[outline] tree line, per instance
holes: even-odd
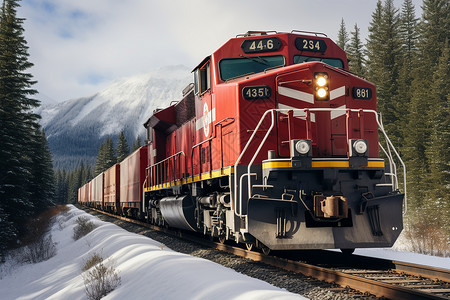
[[[368,29],[369,34],[365,44],[361,42],[360,31],[356,23],[349,35],[342,18],[338,35],[338,45],[348,53],[350,71],[376,84],[377,92],[378,110],[382,113],[385,129],[405,161],[407,172],[407,186],[409,210],[407,217],[409,224],[425,224],[441,229],[450,237],[450,177],[449,84],[449,0],[424,0],[422,4],[422,16],[417,18],[412,0],[404,0],[400,9],[395,7],[392,0],[378,0]]]
[[[28,59],[29,55],[23,27],[24,19],[18,18],[16,14],[16,9],[19,5],[17,0],[3,0],[0,12],[0,152],[0,261],[6,248],[18,245],[18,241],[26,232],[25,221],[53,205],[54,187],[54,178],[52,161],[45,134],[38,122],[41,117],[32,111],[39,106],[40,102],[32,97],[38,92],[32,87],[35,83],[31,74],[26,71],[34,65]]]

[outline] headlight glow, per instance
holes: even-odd
[[[323,76],[319,76],[316,80],[316,82],[317,86],[322,87],[324,87],[327,83],[327,79]]]
[[[325,101],[329,100],[330,95],[329,94],[329,83],[330,85],[328,73],[324,72],[317,72],[315,73],[314,74],[314,82],[315,100],[318,101]]]
[[[323,98],[327,96],[327,90],[324,88],[319,88],[317,91],[317,96],[321,98]]]
[[[300,154],[304,155],[308,153],[310,149],[310,148],[309,144],[305,141],[304,140],[300,140],[295,144],[295,148]]]

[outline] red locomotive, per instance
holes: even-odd
[[[184,90],[182,101],[156,112],[146,121],[148,160],[145,166],[145,181],[142,187],[143,192],[139,206],[133,205],[133,215],[147,218],[149,222],[203,233],[224,240],[232,240],[268,250],[380,247],[392,246],[402,229],[403,194],[399,192],[393,153],[400,159],[385,133],[376,110],[376,90],[373,84],[349,72],[345,52],[323,34],[294,31],[290,33],[264,32],[250,32],[230,40],[200,63],[194,70],[194,82]],[[386,140],[386,162],[379,157],[379,131]],[[122,199],[122,182],[120,203],[128,201]]]

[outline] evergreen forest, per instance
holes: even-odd
[[[448,0],[423,0],[421,17],[416,16],[416,10],[411,0],[404,0],[400,8],[395,7],[392,0],[378,0],[368,29],[369,33],[366,43],[362,42],[358,25],[354,24],[348,32],[343,18],[339,27],[337,43],[346,51],[349,59],[350,71],[376,84],[377,92],[378,109],[382,114],[385,129],[406,164],[408,211],[405,220],[406,232],[411,240],[418,244],[417,248],[427,248],[429,252],[439,253],[438,247],[450,251],[450,158],[449,75],[449,13],[450,6]]]
[[[18,241],[26,232],[26,220],[35,216],[54,204],[54,175],[51,157],[45,133],[39,125],[40,116],[33,113],[33,109],[39,106],[39,101],[32,97],[38,92],[33,88],[34,82],[31,74],[27,72],[33,64],[28,61],[29,53],[24,34],[23,24],[24,20],[16,16],[16,9],[19,5],[17,0],[4,0],[1,7],[0,16],[0,155],[0,260],[3,259],[4,250],[10,247],[18,246]]]
[[[422,16],[417,16],[412,0],[403,0],[401,7],[395,7],[393,0],[379,0],[370,20],[368,37],[364,40],[356,23],[347,28],[344,17],[338,25],[337,44],[347,52],[351,72],[376,84],[377,92],[378,110],[382,113],[385,129],[406,164],[407,175],[408,211],[405,217],[405,234],[417,247],[416,251],[441,255],[450,255],[450,182],[449,75],[449,0],[422,0]],[[23,21],[15,14],[20,0],[3,0],[0,13],[0,245],[0,259],[7,248],[19,246],[18,242],[26,230],[24,220],[31,218],[56,203],[77,203],[78,189],[97,175],[119,162],[143,144],[139,137],[130,147],[123,132],[115,139],[108,137],[99,149],[95,166],[82,161],[75,170],[53,170],[52,160],[44,130],[39,125],[40,116],[32,112],[41,104],[33,96],[38,93],[33,87],[35,82],[29,70],[33,65],[28,59],[28,47],[24,36]]]

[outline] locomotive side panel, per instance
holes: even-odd
[[[233,165],[236,160],[239,153],[237,129],[238,120],[237,113],[237,100],[238,95],[237,91],[238,87],[231,84],[224,87],[222,86],[216,86],[215,89],[213,107],[213,122],[215,133],[212,143],[212,154],[213,170],[219,169]]]

